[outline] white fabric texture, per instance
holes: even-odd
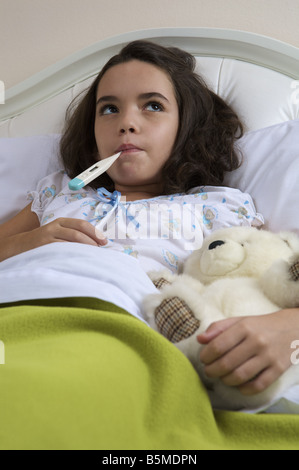
[[[97,229],[105,234],[109,241],[108,245],[101,249],[108,250],[113,250],[136,258],[145,272],[153,270],[169,269],[174,272],[178,271],[180,266],[186,259],[190,252],[201,247],[203,238],[213,231],[223,227],[243,225],[248,226],[260,226],[263,222],[262,216],[256,213],[254,205],[250,196],[235,189],[218,187],[201,187],[193,190],[191,194],[182,194],[159,197],[137,201],[127,201],[121,197],[120,193],[115,192],[111,194],[102,188],[97,191],[88,186],[80,191],[71,191],[68,186],[70,179],[64,172],[60,171],[46,177],[39,184],[37,190],[29,194],[33,198],[32,209],[38,216],[42,226],[60,217],[76,218],[85,220],[97,227]]]
[[[141,309],[141,303],[145,295],[155,292],[153,284],[134,258],[123,254],[87,245],[66,242],[49,244],[8,259],[0,263],[0,303],[7,303],[25,300],[76,297],[91,297],[110,302],[124,309],[133,315],[142,320]]]
[[[60,135],[41,135],[37,136],[20,138],[0,138],[0,224],[10,219],[23,209],[28,204],[27,195],[28,190],[36,187],[39,181],[47,175],[60,169],[62,165],[59,160],[58,151]]]
[[[243,153],[244,159],[242,166],[238,170],[227,175],[226,184],[251,194],[258,211],[262,213],[265,219],[265,228],[277,232],[285,230],[299,232],[299,219],[298,215],[299,199],[298,185],[299,181],[299,120],[295,120],[273,126],[246,134],[240,142],[240,148]]]
[[[145,295],[155,290],[146,273],[153,269],[169,269],[176,272],[189,254],[190,250],[200,246],[205,235],[221,226],[261,224],[263,219],[256,212],[250,196],[229,188],[201,188],[196,190],[195,194],[160,197],[142,201],[128,202],[117,200],[117,205],[111,204],[113,198],[106,195],[104,202],[99,196],[98,192],[88,187],[76,192],[69,190],[68,185],[69,179],[64,172],[59,171],[40,181],[36,191],[31,192],[32,209],[37,212],[42,225],[48,223],[59,217],[74,217],[84,219],[95,225],[102,224],[101,229],[107,224],[109,237],[117,224],[120,229],[116,238],[110,238],[108,245],[99,247],[68,243],[57,243],[44,246],[19,255],[0,263],[0,282],[1,286],[0,303],[5,303],[38,298],[83,297],[90,296],[109,301],[125,309],[137,317],[142,319],[141,302]],[[186,210],[190,230],[187,234],[181,230],[181,218]],[[152,238],[153,233],[148,233],[148,216],[153,212],[159,216],[151,222],[153,231],[159,236]],[[161,236],[159,229],[165,225],[165,237]],[[145,229],[140,236],[141,224],[145,225]]]

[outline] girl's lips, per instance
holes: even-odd
[[[134,153],[142,151],[143,150],[134,145],[128,144],[123,144],[125,145],[121,145],[116,151],[116,153],[120,152],[125,153]]]

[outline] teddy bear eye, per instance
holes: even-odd
[[[213,242],[209,245],[208,249],[211,250],[213,250],[219,246],[221,246],[225,244],[225,242],[221,240],[217,240]]]

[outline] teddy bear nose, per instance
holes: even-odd
[[[215,241],[210,244],[208,249],[211,250],[215,249],[217,247],[225,244],[225,242],[220,240],[216,240],[218,241]]]

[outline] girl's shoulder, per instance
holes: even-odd
[[[252,200],[250,195],[241,191],[239,189],[222,186],[200,186],[192,189],[186,193],[178,193],[167,195],[163,195],[147,199],[142,199],[134,201],[127,201],[127,205],[135,205],[141,204],[145,205],[158,204],[170,204],[175,203],[180,204],[184,204],[188,203],[193,204],[204,204],[206,200],[215,203],[219,202],[221,203],[238,204],[249,200],[252,204]],[[124,203],[125,199],[123,199]]]
[[[245,194],[240,190],[236,188],[233,188],[225,186],[201,186],[193,188],[186,194],[191,195],[203,195],[208,194],[213,195],[224,194],[228,194],[235,197],[239,195]]]
[[[194,200],[198,199],[202,201],[208,201],[219,202],[223,204],[227,203],[230,204],[238,204],[246,202],[250,202],[250,204],[253,204],[253,201],[251,197],[248,193],[245,193],[238,189],[224,186],[203,186],[194,188],[188,192],[187,197]]]
[[[201,186],[190,189],[187,193],[176,194],[168,196],[161,196],[157,199],[161,201],[165,200],[178,202],[181,201],[184,203],[188,201],[191,203],[199,202],[197,203],[203,202],[208,200],[216,202],[218,201],[223,203],[223,202],[227,201],[239,203],[241,199],[242,200],[252,199],[250,195],[236,188],[227,187],[223,186]]]
[[[52,173],[40,180],[35,188],[27,193],[27,200],[32,202],[32,209],[38,216],[41,220],[46,209],[48,209],[54,205],[60,205],[71,200],[79,200],[80,197],[93,197],[95,191],[91,188],[84,188],[84,190],[76,191],[75,193],[69,189],[68,184],[70,179],[64,170],[60,170]]]
[[[40,180],[38,182],[36,186],[37,187],[31,188],[31,192],[42,193],[48,192],[53,193],[54,191],[50,191],[55,187],[55,194],[56,193],[62,190],[63,187],[68,184],[69,179],[65,171],[61,169],[53,173],[49,174]]]
[[[243,192],[237,188],[214,186],[196,187],[188,193],[190,195],[197,199],[202,206],[204,221],[208,221],[208,225],[215,228],[217,224],[211,224],[210,219],[221,222],[218,228],[223,228],[224,226],[245,225],[251,225],[259,227],[264,224],[264,220],[263,215],[258,212],[254,202],[250,194]]]
[[[61,169],[61,170],[55,172],[48,175],[39,181],[36,188],[31,192],[36,192],[40,194],[46,195],[46,197],[53,197],[57,196],[60,192],[69,193],[73,193],[74,191],[69,189],[68,185],[71,180],[67,174],[65,170]],[[88,186],[83,190],[86,194],[86,192],[95,193],[95,190]],[[80,190],[76,192],[77,194]]]

